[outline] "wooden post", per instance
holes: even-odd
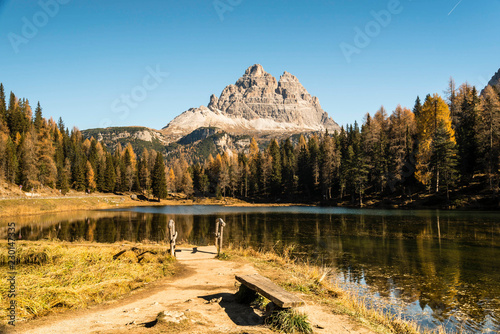
[[[175,258],[175,248],[177,235],[177,231],[175,229],[175,223],[173,220],[169,220],[168,226],[169,230],[170,240],[170,250],[171,256],[174,256]]]
[[[219,251],[218,253],[219,255],[222,249],[223,237],[223,229],[226,224],[225,223],[221,218],[220,221],[220,232],[219,247]]]
[[[217,219],[216,222],[215,240],[215,244],[217,251],[219,248],[219,219]]]
[[[222,248],[223,234],[223,229],[226,224],[221,217],[216,220],[216,245],[218,253],[219,256]]]

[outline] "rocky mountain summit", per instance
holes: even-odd
[[[209,105],[189,109],[170,122],[162,131],[166,134],[180,137],[202,127],[217,127],[227,132],[239,134],[244,133],[266,132],[289,133],[320,131],[327,131],[331,132],[339,130],[339,125],[322,109],[317,97],[311,96],[294,75],[285,71],[278,81],[270,74],[265,71],[261,65],[256,64],[248,68],[243,76],[223,90],[219,97],[211,95]]]
[[[143,127],[114,127],[83,130],[82,135],[86,138],[95,138],[112,151],[119,143],[123,148],[130,142],[138,155],[145,149],[161,152],[168,158],[175,158],[182,152],[184,156],[196,160],[207,158],[210,153],[214,156],[218,153],[243,151],[248,148],[252,136],[264,146],[273,138],[283,139],[291,137],[298,141],[298,135],[303,133],[320,132],[327,130],[331,133],[340,129],[322,108],[317,97],[311,96],[294,75],[286,72],[278,80],[264,70],[261,65],[253,65],[246,70],[244,75],[233,84],[225,87],[219,97],[212,95],[208,105],[189,109],[174,119],[160,131]]]

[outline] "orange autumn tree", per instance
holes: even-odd
[[[453,150],[456,145],[455,132],[452,126],[452,122],[449,108],[447,104],[437,93],[432,96],[428,95],[420,113],[418,114],[416,119],[417,125],[418,149],[416,157],[416,168],[415,177],[429,189],[434,183],[436,192],[439,192],[439,182],[443,177],[440,172],[446,167],[450,167],[453,163],[447,160],[443,162],[441,150],[436,150],[437,138],[440,146],[444,140],[448,149],[446,157],[453,158]],[[439,151],[440,155],[436,155]]]
[[[94,170],[90,162],[87,160],[85,168],[85,174],[86,184],[86,188],[91,191],[94,191],[96,188],[97,187],[95,179],[95,175]]]

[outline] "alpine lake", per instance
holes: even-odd
[[[160,206],[50,214],[16,218],[18,238],[26,240],[56,239],[66,241],[86,240],[101,243],[110,243],[118,241],[166,241],[169,219],[175,220],[179,240],[195,245],[214,244],[215,220],[221,217],[226,223],[224,230],[224,243],[250,246],[261,249],[278,249],[293,245],[294,256],[334,269],[330,278],[343,287],[355,292],[369,305],[417,323],[424,328],[435,329],[441,326],[451,332],[472,333],[500,333],[500,212],[378,210],[296,206],[286,207],[232,207],[195,205],[191,206]],[[5,239],[8,220],[0,220],[0,238]]]

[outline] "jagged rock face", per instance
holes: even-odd
[[[491,79],[488,84],[489,85],[493,87],[498,86],[496,87],[500,86],[500,68],[496,73]]]
[[[270,74],[264,71],[262,65],[253,65],[245,71],[245,74],[232,85],[227,86],[222,92],[219,98],[214,95],[210,96],[210,101],[207,107],[192,108],[176,118],[164,128],[168,132],[180,134],[186,134],[199,127],[207,127],[214,126],[229,132],[242,133],[240,132],[270,131],[289,132],[322,131],[327,129],[331,132],[339,129],[338,125],[323,111],[317,98],[310,95],[295,76],[287,72],[281,76],[279,82]]]
[[[195,130],[189,134],[183,137],[178,141],[177,142],[178,144],[185,145],[192,144],[196,142],[207,138],[211,136],[220,132],[221,132],[221,130],[216,128],[206,128],[202,127],[204,128],[199,128]]]

